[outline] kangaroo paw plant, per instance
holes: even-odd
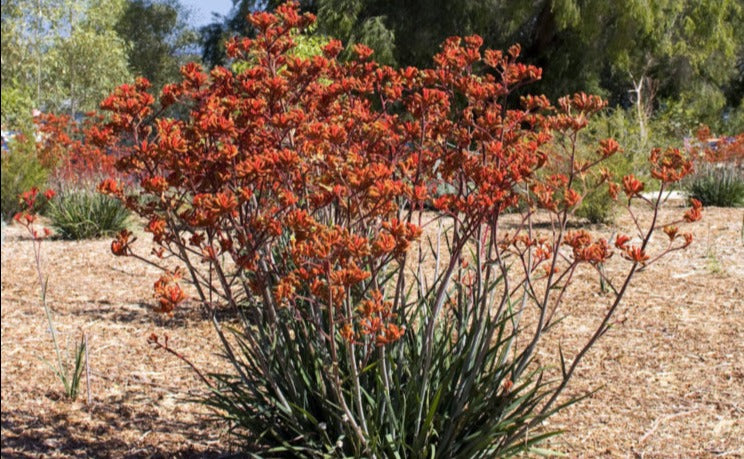
[[[579,178],[621,150],[613,139],[602,140],[591,160],[575,159],[577,139],[591,116],[606,105],[600,98],[581,94],[562,98],[554,105],[543,96],[514,97],[514,91],[541,78],[541,69],[519,62],[519,46],[504,51],[483,50],[480,36],[446,39],[431,69],[387,67],[374,62],[370,48],[356,44],[351,61],[338,60],[343,44],[332,39],[319,55],[308,58],[293,55],[297,33],[314,21],[291,3],[249,18],[258,35],[230,40],[226,49],[241,71],[218,67],[206,74],[196,63],[182,67],[183,81],[165,86],[157,101],[145,79],[120,87],[101,104],[108,118],[87,132],[90,143],[120,153],[117,169],[127,181],[106,180],[99,187],[145,219],[162,262],[178,259],[183,268],[165,272],[155,285],[158,312],[170,314],[187,298],[179,283],[193,283],[198,303],[209,312],[231,371],[209,376],[212,387],[204,402],[216,408],[242,440],[246,452],[273,457],[357,457],[466,458],[508,456],[533,449],[554,433],[539,427],[544,420],[572,401],[561,395],[587,352],[608,327],[637,271],[692,241],[676,225],[701,218],[699,202],[676,221],[660,222],[659,205],[664,189],[690,172],[692,166],[677,149],[650,153],[652,176],[660,182],[656,199],[641,193],[645,186],[632,175],[616,178],[604,172],[603,183],[633,211],[636,232],[609,241],[566,225],[583,197],[576,187]],[[571,296],[570,286],[578,271],[594,272],[608,292],[584,346],[569,354],[555,348],[557,366],[548,368],[536,360],[545,338]],[[112,243],[113,254],[150,260],[134,250],[132,233],[123,230]],[[657,250],[649,245],[654,229],[662,227],[670,242]],[[554,174],[537,174],[548,161]]]

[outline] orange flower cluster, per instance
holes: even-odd
[[[691,198],[690,201],[692,207],[684,213],[684,220],[687,222],[692,222],[699,221],[702,217],[702,203],[698,200],[694,198]]]
[[[574,260],[578,262],[586,262],[595,265],[604,262],[613,255],[606,240],[602,239],[595,240],[587,231],[582,230],[567,232],[564,242],[565,245],[570,246],[573,250]]]
[[[665,183],[676,182],[680,180],[691,173],[693,169],[692,162],[683,156],[679,149],[668,149],[662,152],[658,147],[652,150],[650,157],[651,169],[651,175],[655,178]]]
[[[39,140],[36,146],[40,163],[53,172],[55,179],[66,184],[87,184],[92,181],[97,181],[104,177],[115,174],[115,155],[102,149],[92,140],[102,135],[96,126],[102,120],[91,113],[81,122],[73,120],[67,115],[41,114],[34,119],[39,135]]]
[[[382,294],[379,290],[375,290],[370,293],[371,299],[364,300],[358,310],[361,317],[361,327],[360,334],[363,336],[371,336],[376,344],[380,346],[391,343],[398,340],[405,333],[405,328],[390,322],[394,317],[391,303],[383,300]],[[354,340],[353,327],[347,327],[342,332],[342,336],[348,340]]]
[[[619,235],[616,237],[615,246],[622,251],[622,257],[635,263],[646,264],[644,263],[650,259],[643,248],[637,246],[629,245],[630,237],[626,235]]]
[[[251,63],[241,72],[219,67],[208,73],[195,63],[182,67],[182,81],[165,86],[158,99],[150,94],[147,80],[119,87],[101,106],[107,117],[89,130],[90,144],[121,153],[115,167],[128,183],[109,179],[98,189],[116,197],[148,222],[146,228],[160,248],[155,254],[169,253],[187,264],[193,281],[232,305],[259,297],[268,312],[282,307],[322,329],[325,337],[339,333],[350,342],[361,340],[383,346],[400,339],[405,329],[383,298],[393,296],[389,273],[401,270],[422,229],[414,223],[414,213],[429,205],[472,230],[491,223],[503,212],[522,203],[556,212],[576,208],[584,197],[573,188],[575,177],[621,150],[612,138],[601,141],[595,160],[580,164],[565,156],[569,169],[542,180],[536,173],[547,163],[554,133],[572,135],[587,125],[589,117],[607,105],[601,98],[582,94],[562,98],[554,108],[544,96],[525,96],[519,109],[506,104],[506,97],[517,88],[542,78],[541,69],[518,62],[521,49],[515,45],[506,52],[481,49],[483,40],[477,36],[446,39],[432,69],[396,69],[374,62],[372,50],[362,45],[354,46],[354,60],[340,62],[341,42],[331,40],[320,55],[303,59],[292,55],[294,31],[308,26],[315,19],[290,2],[269,13],[257,13],[248,18],[259,34],[254,38],[233,38],[226,44],[229,57]],[[611,256],[607,242],[577,231],[564,240],[577,261],[599,264]],[[517,255],[536,250],[535,267],[559,251],[549,240],[517,237],[506,242]],[[674,180],[689,170],[676,152],[653,153],[656,174],[663,180]],[[171,278],[163,278],[155,284],[160,311],[171,312],[185,297]],[[131,255],[132,233],[122,232],[111,245],[116,255]],[[622,182],[629,199],[643,190],[643,184],[630,175]],[[168,118],[164,109],[175,104],[186,117]]]
[[[636,178],[632,173],[623,177],[622,181],[623,189],[626,195],[629,199],[640,194],[640,193],[644,188],[644,184]]]
[[[182,276],[182,272],[178,268],[174,271],[166,274],[162,276],[155,282],[154,287],[155,297],[159,304],[154,308],[156,312],[171,314],[175,308],[187,298],[185,294],[178,283]]]
[[[125,229],[120,232],[116,237],[116,238],[111,244],[111,249],[113,254],[117,256],[126,256],[131,254],[131,248],[130,244],[136,240],[136,238],[132,238],[132,233]]]

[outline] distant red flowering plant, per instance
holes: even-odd
[[[688,148],[692,157],[710,163],[731,163],[735,165],[744,165],[744,131],[738,134],[730,137],[723,136],[719,137],[714,136],[709,127],[703,124],[698,130],[696,134],[696,142],[691,143]]]
[[[77,186],[84,185],[99,181],[104,177],[115,175],[116,171],[114,167],[115,157],[111,153],[101,149],[96,143],[99,137],[107,134],[98,132],[96,125],[102,121],[96,118],[94,114],[89,114],[81,121],[74,120],[68,115],[42,114],[36,116],[34,120],[38,129],[37,154],[42,165],[52,171],[52,178],[61,184]]]
[[[666,183],[673,183],[678,182],[683,178],[691,173],[693,169],[692,162],[681,153],[679,149],[673,148],[668,149],[662,152],[661,148],[656,148],[652,150],[650,157],[651,169],[651,175],[656,179]]]
[[[318,56],[303,59],[292,55],[297,30],[309,26],[314,16],[300,13],[294,3],[248,18],[259,34],[254,38],[233,38],[226,44],[229,57],[253,63],[238,74],[220,66],[207,73],[197,63],[182,67],[182,81],[165,86],[157,103],[145,79],[119,88],[101,104],[107,116],[91,128],[90,145],[121,152],[115,168],[129,183],[109,177],[98,189],[119,199],[146,221],[165,275],[155,283],[157,311],[172,314],[186,298],[165,258],[180,259],[199,301],[208,312],[245,389],[250,401],[237,410],[260,440],[304,451],[304,442],[321,441],[325,452],[339,447],[347,455],[388,457],[388,453],[437,444],[437,454],[456,458],[468,437],[486,425],[490,429],[484,451],[501,451],[533,434],[530,429],[549,415],[585,353],[606,330],[636,270],[689,243],[690,235],[679,233],[676,226],[700,218],[699,202],[677,221],[657,222],[662,191],[691,172],[691,164],[678,150],[651,151],[653,176],[660,181],[658,197],[647,198],[644,184],[631,174],[617,184],[608,172],[599,175],[614,195],[624,190],[627,205],[648,205],[654,216],[648,224],[633,217],[638,234],[617,236],[613,244],[586,231],[567,231],[568,220],[584,197],[577,186],[581,176],[623,150],[612,138],[601,141],[593,158],[580,161],[574,155],[577,137],[606,101],[584,93],[562,98],[555,107],[543,96],[523,96],[518,107],[506,100],[518,88],[542,78],[541,69],[519,62],[520,48],[482,51],[481,37],[448,38],[434,59],[434,69],[393,68],[375,63],[371,49],[357,44],[352,61],[340,62],[341,43],[332,39]],[[576,271],[587,268],[612,286],[608,306],[587,344],[565,365],[556,384],[519,399],[535,381],[528,375],[537,344],[550,327]],[[217,320],[217,309],[236,310],[246,323],[239,335],[246,361],[237,357]],[[541,394],[524,416],[517,411],[493,415],[501,397],[533,401]],[[132,233],[122,232],[111,245],[113,253],[154,262],[134,251]],[[624,278],[608,278],[602,268],[617,251],[630,262]],[[537,307],[538,318],[528,331],[508,324],[527,307]],[[648,245],[655,228],[665,227],[670,244],[656,252]],[[184,120],[163,116],[164,107],[179,105],[189,114]],[[514,416],[509,432],[497,434],[500,416]],[[518,224],[506,233],[502,222],[517,208]],[[509,352],[495,351],[521,334],[527,337]],[[549,220],[550,231],[537,230],[538,219]],[[402,437],[395,426],[412,426]],[[538,174],[548,163],[553,174]]]
[[[744,132],[728,137],[723,136],[714,137],[707,126],[702,126],[698,132],[696,141],[685,141],[688,150],[695,161],[695,174],[685,181],[684,185],[689,195],[698,199],[705,205],[728,207],[734,207],[744,205]]]

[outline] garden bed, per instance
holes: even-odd
[[[112,256],[108,240],[79,242],[45,241],[42,249],[49,278],[49,303],[55,312],[55,323],[61,335],[72,343],[84,331],[89,339],[92,404],[87,406],[85,390],[77,402],[63,400],[60,383],[42,359],[52,359],[53,350],[38,296],[39,288],[33,265],[33,251],[22,227],[7,226],[2,253],[2,457],[214,457],[230,452],[230,440],[223,425],[208,419],[209,412],[185,399],[205,388],[184,363],[147,345],[149,334],[170,335],[169,344],[202,369],[214,372],[222,367],[212,329],[195,304],[186,304],[170,320],[151,312],[156,271],[135,260]],[[599,388],[590,398],[550,419],[550,427],[566,430],[548,446],[572,457],[741,457],[744,451],[744,327],[744,212],[740,209],[706,208],[703,221],[691,227],[696,241],[687,251],[673,253],[637,276],[612,329],[585,359],[570,387],[572,395]],[[600,287],[588,276],[579,280],[571,302],[565,304],[568,317],[549,337],[551,345],[559,342],[564,349],[576,348],[586,337],[599,313]],[[617,228],[596,226],[597,231],[609,237]],[[620,218],[616,225],[629,232],[630,220]],[[665,211],[682,214],[682,203]]]

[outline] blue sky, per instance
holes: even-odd
[[[199,27],[208,24],[212,22],[212,11],[224,15],[228,14],[232,7],[232,0],[181,0],[181,3],[192,11],[191,18],[192,25]]]

